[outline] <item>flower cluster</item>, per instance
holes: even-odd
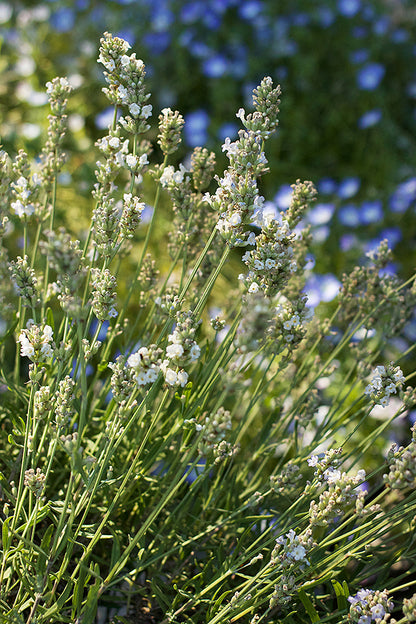
[[[246,116],[243,108],[240,108],[237,114],[246,128],[264,139],[268,138],[271,133],[275,131],[278,125],[278,118],[281,90],[279,85],[274,90],[271,77],[265,77],[257,88],[253,92],[253,103],[256,109],[255,112]]]
[[[9,269],[18,294],[22,299],[23,304],[27,306],[34,306],[38,301],[37,279],[34,270],[30,265],[28,257],[26,255],[22,259],[19,255],[15,261],[11,261],[9,264]]]
[[[408,599],[404,598],[403,603],[403,614],[406,622],[416,622],[416,594],[412,594],[414,595]]]
[[[377,591],[366,589],[362,589],[353,596],[347,597],[350,604],[349,619],[357,624],[371,624],[372,621],[378,624],[388,621],[393,607],[393,603],[389,598],[389,593],[387,590],[381,591]]]
[[[247,274],[241,274],[239,278],[247,288],[248,294],[262,292],[267,296],[272,296],[281,291],[290,276],[295,273],[298,268],[293,249],[298,236],[293,229],[299,222],[306,209],[315,196],[316,192],[311,182],[301,183],[298,179],[296,184],[292,185],[293,192],[291,202],[286,215],[281,214],[278,219],[265,214],[260,210],[256,218],[257,222],[261,225],[261,234],[255,238],[255,249],[244,254],[242,259],[248,268]]]
[[[309,511],[309,521],[312,528],[320,526],[327,526],[329,522],[333,522],[337,518],[341,518],[352,510],[358,515],[362,512],[364,505],[364,501],[366,494],[366,490],[358,486],[365,480],[365,471],[361,469],[353,476],[348,475],[337,467],[338,463],[336,456],[340,451],[340,449],[327,451],[321,462],[317,456],[312,456],[308,461],[309,465],[316,468],[315,473],[318,483],[326,485],[326,489],[320,494],[318,502],[311,500]]]
[[[120,233],[122,239],[131,237],[139,221],[144,205],[130,192],[123,195],[122,209],[114,197],[117,187],[114,181],[121,170],[125,165],[137,175],[148,162],[147,153],[136,155],[129,153],[129,140],[120,138],[120,129],[118,128],[96,142],[104,156],[104,161],[97,161],[97,170],[95,171],[97,182],[94,187],[93,195],[97,202],[93,212],[94,240],[99,250],[106,255],[110,255],[116,244]],[[130,224],[129,217],[133,217]]]
[[[153,344],[148,347],[142,347],[128,357],[127,364],[133,372],[133,378],[138,387],[146,385],[150,383],[154,383],[158,377],[161,367],[161,360],[162,350]]]
[[[49,102],[52,114],[48,116],[49,123],[47,140],[42,151],[41,159],[42,161],[41,174],[43,185],[47,193],[51,193],[53,181],[65,161],[65,156],[60,149],[65,135],[67,122],[67,115],[65,114],[67,105],[67,98],[72,89],[67,79],[63,77],[57,77],[46,84]]]
[[[293,256],[292,244],[296,234],[290,230],[288,223],[284,218],[280,222],[274,219],[263,221],[262,231],[255,241],[256,248],[252,251],[247,251],[241,258],[248,268],[247,274],[240,274],[239,279],[245,284],[248,294],[262,292],[267,296],[272,296],[281,290],[289,275],[295,272],[297,268],[296,262]]]
[[[179,312],[177,315],[177,324],[174,330],[168,337],[169,344],[166,349],[166,356],[174,365],[186,365],[194,362],[200,357],[200,348],[194,339],[195,334],[199,323],[196,322],[191,312]]]
[[[237,115],[246,127],[246,130],[240,130],[238,140],[232,143],[228,137],[221,148],[227,154],[230,164],[222,179],[218,179],[218,187],[214,196],[206,195],[206,199],[216,211],[221,214],[216,227],[230,246],[238,246],[253,245],[255,238],[254,232],[247,232],[245,228],[255,220],[256,214],[262,209],[264,198],[258,193],[257,178],[267,171],[267,162],[263,149],[263,142],[277,125],[277,119],[280,88],[274,88],[271,78],[265,78],[254,94],[253,101],[255,106],[260,107],[246,118],[242,108]]]
[[[123,196],[123,206],[119,224],[120,234],[122,238],[132,238],[136,229],[140,222],[141,215],[145,207],[145,204],[139,200],[138,196],[133,196],[132,193],[125,193]]]
[[[289,460],[277,475],[271,475],[270,482],[271,489],[275,492],[287,495],[294,491],[302,477],[299,466],[295,464],[292,460]]]
[[[74,388],[75,390],[75,383],[72,378],[67,375],[64,379],[59,382],[59,386],[55,396],[55,403],[54,410],[55,418],[54,425],[59,430],[67,426],[70,420],[76,412],[72,404],[75,398]]]
[[[13,169],[17,172],[17,180],[11,184],[12,192],[14,199],[11,203],[11,207],[19,218],[29,217],[34,214],[35,210],[39,207],[39,195],[41,179],[37,174],[30,175],[30,167],[27,158],[27,154],[22,150],[20,150],[15,160]]]
[[[188,373],[182,368],[196,361],[200,355],[200,348],[194,338],[199,323],[194,318],[192,312],[177,312],[176,317],[176,326],[173,331],[168,337],[169,344],[166,348],[165,353],[166,357],[162,362],[160,367],[164,375],[167,384],[173,386],[179,385],[184,387],[188,380]]]
[[[196,191],[203,191],[208,187],[214,175],[215,163],[215,156],[214,152],[209,152],[206,148],[196,147],[193,151],[191,157],[191,169],[194,187]]]
[[[402,387],[405,381],[404,375],[399,366],[395,367],[392,361],[387,367],[383,366],[377,366],[374,371],[370,382],[365,389],[365,394],[369,396],[375,403],[385,407],[389,404],[389,398],[392,394],[396,394]]]
[[[53,403],[51,390],[50,386],[42,386],[35,392],[34,399],[34,404],[35,418],[40,420],[52,409]]]
[[[116,298],[116,278],[112,275],[108,269],[102,271],[98,269],[94,268],[91,272],[92,277],[93,295],[91,303],[94,313],[99,321],[104,321],[117,316],[117,311],[114,305]]]
[[[301,294],[293,302],[282,295],[280,295],[278,304],[275,308],[275,312],[271,320],[270,326],[267,332],[275,347],[280,343],[285,347],[292,349],[298,345],[305,335],[306,331],[305,327],[303,323],[306,310],[306,296]]]
[[[203,418],[203,422],[196,422],[193,418],[192,420],[195,424],[195,428],[197,432],[200,432],[200,441],[198,447],[202,455],[206,456],[211,452],[215,452],[221,442],[225,439],[227,432],[231,430],[232,426],[231,416],[230,412],[222,407],[220,407],[215,413],[207,415]]]
[[[342,301],[338,321],[349,328],[357,317],[367,317],[365,325],[367,329],[375,328],[388,337],[397,335],[411,316],[413,312],[416,300],[416,290],[400,288],[397,276],[385,271],[386,266],[392,261],[392,254],[387,240],[383,240],[376,250],[367,254],[371,262],[368,266],[357,266],[348,274],[344,274],[340,294]]]
[[[46,477],[43,473],[40,468],[37,468],[36,471],[32,468],[25,471],[24,476],[24,485],[34,494],[36,498],[40,498],[44,489],[45,485]]]
[[[158,143],[161,149],[164,154],[170,154],[176,151],[181,141],[181,131],[184,125],[184,117],[177,111],[173,111],[169,108],[163,108],[159,117],[159,126]]]
[[[54,355],[53,330],[49,325],[38,325],[33,322],[33,320],[29,320],[25,329],[22,330],[19,335],[18,340],[21,346],[21,355],[28,358],[35,363],[43,362]]]
[[[127,52],[131,46],[126,41],[118,37],[113,37],[110,33],[106,32],[100,42],[99,62],[103,64],[106,70],[104,75],[109,87],[104,87],[103,91],[109,100],[115,104],[128,107],[128,114],[119,119],[119,124],[128,132],[132,134],[139,134],[148,130],[150,126],[146,121],[152,112],[152,106],[146,103],[151,94],[146,94],[144,85],[145,69],[143,61],[137,58],[134,53],[129,56]]]
[[[108,367],[113,371],[111,377],[111,389],[114,400],[120,404],[128,400],[135,386],[135,383],[133,377],[133,369],[126,365],[126,357],[122,355],[117,357],[115,362],[109,362]]]
[[[311,530],[308,529],[302,534],[298,536],[292,528],[286,535],[277,538],[276,543],[271,555],[271,564],[279,566],[279,570],[283,573],[278,584],[276,584],[270,600],[270,606],[271,608],[277,604],[286,604],[290,601],[291,597],[297,590],[296,573],[303,572],[310,563],[306,557],[315,544],[313,539]]]
[[[387,461],[389,465],[389,470],[388,474],[384,474],[383,478],[387,486],[393,489],[397,489],[412,488],[416,487],[416,425],[412,426],[412,440],[409,445],[405,448],[396,444],[393,445],[388,454]]]

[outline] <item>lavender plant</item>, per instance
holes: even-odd
[[[179,145],[183,120],[178,111],[162,110],[156,140],[162,162],[153,162],[151,112],[143,62],[130,53],[128,42],[105,32],[98,56],[108,85],[103,91],[114,106],[114,118],[106,136],[99,139],[91,225],[80,242],[59,224],[59,173],[64,165],[66,110],[71,85],[62,77],[46,86],[51,106],[48,136],[38,162],[31,163],[23,151],[12,157],[2,151],[1,284],[3,334],[1,345],[1,488],[2,556],[0,570],[0,621],[23,624],[117,622],[199,623],[248,622],[409,622],[415,620],[415,440],[403,424],[416,396],[402,370],[407,353],[396,353],[393,344],[416,302],[414,278],[405,283],[380,273],[387,251],[384,243],[366,265],[346,275],[331,318],[312,312],[303,293],[307,252],[311,237],[304,217],[317,192],[310,181],[295,181],[288,211],[271,215],[261,193],[261,177],[268,171],[265,144],[277,126],[281,90],[265,77],[253,93],[254,112],[237,111],[243,126],[236,141],[223,143],[230,166],[215,176],[214,155],[197,147],[189,160],[178,167],[168,161]],[[172,205],[171,231],[162,239],[161,206]],[[148,204],[153,207],[151,222],[142,225],[140,217]],[[394,430],[397,443],[387,450],[389,431]],[[123,270],[131,257],[134,278]]]

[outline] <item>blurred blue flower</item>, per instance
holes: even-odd
[[[367,36],[368,32],[368,29],[364,26],[356,26],[352,29],[351,33],[354,38],[358,39],[362,39]]]
[[[354,64],[360,64],[368,60],[369,55],[369,51],[365,49],[361,49],[355,50],[351,52],[349,57],[351,62]]]
[[[221,16],[217,13],[211,10],[205,8],[203,14],[202,19],[204,26],[213,31],[217,30],[221,25],[222,19],[221,21]]]
[[[106,129],[112,124],[114,116],[114,105],[106,108],[97,115],[94,120],[97,128],[101,130]]]
[[[205,75],[210,78],[218,78],[222,76],[226,73],[228,66],[228,61],[223,55],[219,54],[215,54],[204,61],[202,66],[202,70]]]
[[[373,109],[368,111],[361,116],[358,120],[357,124],[359,128],[364,129],[371,127],[379,123],[382,117],[382,113],[381,109]]]
[[[309,271],[313,269],[316,263],[316,260],[314,255],[310,253],[309,252],[306,256],[306,261],[305,268],[304,266],[305,271]]]
[[[197,40],[196,40],[189,43],[189,49],[193,55],[199,58],[207,58],[212,52],[208,45],[201,41]]]
[[[368,241],[364,245],[364,249],[365,253],[373,252],[377,250],[380,244],[383,240],[387,239],[388,241],[389,248],[393,248],[396,243],[397,232],[391,232],[387,228],[374,238]],[[386,274],[391,274],[389,271],[393,269],[389,268]],[[391,267],[395,266],[392,263],[390,266]],[[390,228],[393,230],[396,228]]]
[[[357,74],[357,82],[360,89],[367,90],[373,90],[377,88],[383,78],[385,73],[385,69],[383,65],[375,62],[372,62],[367,64],[360,69]]]
[[[352,204],[342,206],[338,212],[338,219],[341,224],[350,227],[357,227],[360,223],[360,217],[359,212],[356,206]]]
[[[408,95],[413,98],[416,98],[416,82],[411,82],[413,83],[409,83],[406,90]]]
[[[313,241],[317,243],[322,243],[328,239],[330,233],[330,229],[327,225],[323,225],[318,227],[314,228],[312,235],[313,237]]]
[[[97,339],[100,341],[104,341],[106,338],[109,326],[109,322],[105,320],[102,324],[98,334]],[[91,336],[94,336],[96,332],[98,325],[98,321],[95,319],[92,320],[89,332]]]
[[[263,3],[259,0],[247,0],[239,4],[238,11],[239,16],[243,19],[247,20],[251,20],[261,13],[263,7]]]
[[[277,192],[274,198],[274,202],[280,210],[285,210],[289,207],[293,194],[293,190],[290,185],[282,185]]]
[[[131,29],[125,29],[118,31],[114,33],[114,35],[126,40],[130,45],[130,47],[134,45],[136,41],[136,37],[134,33]]]
[[[293,25],[299,27],[303,27],[307,26],[310,22],[310,15],[304,12],[299,12],[301,13],[296,13],[292,14],[291,19]]]
[[[67,7],[61,7],[56,10],[50,17],[50,23],[53,28],[58,32],[68,32],[74,28],[75,22],[75,12],[71,9]]]
[[[397,28],[392,32],[391,36],[391,40],[395,43],[401,43],[406,42],[409,38],[409,33],[403,28]]]
[[[387,32],[390,26],[390,19],[386,16],[388,15],[382,15],[384,16],[379,16],[373,23],[372,28],[374,33],[378,35],[385,35]]]
[[[386,239],[388,240],[389,247],[392,249],[399,243],[403,236],[402,230],[398,226],[394,226],[387,228],[383,229],[380,234],[380,241]]]
[[[307,221],[312,225],[318,226],[319,225],[323,225],[329,222],[333,215],[335,208],[334,204],[326,203],[319,203],[314,206],[306,215]]]
[[[221,125],[218,131],[217,135],[220,140],[223,141],[228,137],[231,139],[233,139],[237,137],[238,129],[239,129],[237,123],[228,122],[226,123]]]
[[[416,340],[416,318],[414,315],[413,317],[405,326],[403,331],[406,336],[406,337],[415,342]],[[414,423],[416,420],[416,409],[414,412],[415,418]]]
[[[321,6],[317,8],[316,14],[318,21],[322,27],[327,28],[333,24],[335,17],[334,13],[331,8],[325,6]]]
[[[361,4],[360,0],[338,0],[338,11],[343,15],[347,17],[353,17],[360,10]]]
[[[347,199],[352,197],[358,192],[361,183],[359,177],[345,177],[340,183],[337,192],[338,196],[343,199]]]
[[[333,274],[329,273],[327,274],[313,274],[307,278],[306,284],[303,290],[307,295],[308,299],[307,303],[308,307],[316,307],[321,301],[328,302],[334,299],[339,292],[339,289],[341,285],[338,279]]]
[[[390,198],[390,203],[389,201],[390,209],[394,212],[405,212],[409,208],[416,198],[416,177],[413,177],[398,185],[395,191]]]
[[[382,202],[378,200],[374,200],[372,201],[365,201],[361,204],[359,213],[361,225],[362,224],[366,225],[371,223],[375,223],[383,219],[383,211]]]
[[[331,178],[322,178],[317,184],[318,192],[321,194],[328,194],[328,195],[332,194],[336,192],[337,186],[336,182]]]
[[[198,20],[201,16],[203,12],[203,5],[199,2],[188,2],[181,8],[180,15],[180,21],[185,24],[194,22]]]
[[[357,246],[358,242],[358,241],[357,237],[353,234],[346,234],[342,235],[339,242],[341,251],[348,251],[353,248]]]
[[[150,222],[154,211],[154,207],[146,203],[144,208],[141,214],[141,218],[140,221],[145,224]]]
[[[158,55],[166,51],[169,46],[171,41],[171,35],[167,32],[149,32],[144,35],[143,40],[144,45],[149,48],[150,53],[153,54]]]
[[[393,276],[397,276],[397,265],[394,263],[388,263],[387,265],[379,270],[379,276],[381,277],[388,276],[392,277]]]
[[[192,147],[201,146],[205,145],[208,137],[207,131],[210,119],[208,114],[204,109],[199,109],[185,115],[185,120],[184,133],[187,144]]]
[[[375,10],[373,6],[369,5],[364,5],[366,6],[363,6],[361,14],[364,19],[368,21],[373,21],[375,13]]]
[[[151,19],[151,27],[154,31],[159,32],[163,32],[167,31],[175,19],[175,17],[172,11],[168,9],[166,5],[163,5],[159,2],[152,5],[153,9]]]

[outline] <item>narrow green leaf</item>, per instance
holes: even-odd
[[[311,620],[311,623],[316,623],[320,621],[320,618],[310,599],[307,595],[303,589],[299,589],[298,594],[301,601]]]
[[[49,306],[46,311],[46,324],[47,324],[52,328],[53,332],[55,327],[54,323],[54,319],[52,310]]]
[[[50,543],[54,529],[55,528],[53,524],[50,524],[45,533],[42,539],[36,565],[36,570],[39,575],[44,575],[46,571],[46,564],[48,556]]]
[[[342,611],[346,610],[348,605],[345,593],[344,592],[344,588],[337,580],[333,579],[331,581],[336,595],[338,610]]]
[[[96,578],[95,582],[90,588],[88,592],[84,608],[82,612],[82,619],[85,623],[92,622],[95,617],[98,605],[98,594],[101,586],[102,580],[100,576],[100,570],[97,562],[94,566],[94,570],[89,570],[90,574],[92,573]]]
[[[2,534],[3,552],[7,551],[11,543],[12,537],[13,536],[9,535],[8,524],[11,518],[7,518],[3,523],[2,530]]]

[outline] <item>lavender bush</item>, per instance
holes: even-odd
[[[294,181],[288,210],[276,213],[259,192],[259,178],[269,170],[264,147],[278,125],[280,89],[266,76],[253,92],[253,113],[240,109],[236,115],[243,127],[234,142],[227,137],[222,148],[229,162],[226,171],[215,174],[215,156],[207,148],[196,147],[189,160],[177,166],[169,163],[180,143],[184,119],[178,111],[162,109],[156,133],[151,128],[152,109],[143,66],[126,41],[105,32],[98,55],[107,83],[104,93],[114,107],[113,123],[98,142],[90,228],[77,240],[62,225],[60,215],[66,197],[57,180],[65,165],[66,109],[72,86],[66,78],[57,78],[46,84],[50,107],[48,134],[39,158],[32,162],[25,152],[1,153],[2,237],[1,441],[2,555],[0,574],[0,621],[20,623],[169,622],[215,623],[232,622],[407,622],[416,621],[414,524],[416,515],[416,431],[409,422],[416,395],[403,371],[412,349],[399,353],[397,342],[416,302],[413,277],[404,283],[384,269],[392,259],[386,241],[345,278],[330,315],[309,306],[304,290],[311,234],[304,218],[317,195],[312,182]],[[149,165],[152,148],[161,162]],[[159,217],[170,206],[169,224]],[[151,253],[154,235],[162,243]]]

